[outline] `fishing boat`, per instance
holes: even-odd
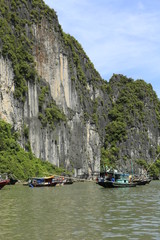
[[[113,172],[110,172],[106,174],[105,177],[102,177],[98,178],[97,184],[105,188],[121,188],[132,187],[136,187],[136,183],[133,183],[131,179],[131,176],[129,174]]]
[[[12,174],[4,173],[0,173],[0,180],[4,180],[9,179],[10,181],[6,184],[10,185],[14,185],[17,181],[18,183],[18,179],[16,179],[16,177]]]
[[[0,180],[0,189],[1,189],[11,181],[8,179],[3,179],[5,180]]]
[[[57,182],[55,180],[54,176],[51,176],[47,177],[36,177],[30,178],[27,185],[30,187],[52,187],[56,186]]]

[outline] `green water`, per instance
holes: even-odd
[[[160,240],[160,181],[152,181],[149,185],[139,186],[135,188],[113,189],[105,189],[96,184],[91,182],[87,183],[75,183],[72,185],[49,188],[30,188],[22,185],[6,186],[0,191],[0,240],[86,240],[121,239],[137,240],[141,239],[148,240],[153,239]]]

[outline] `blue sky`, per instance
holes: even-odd
[[[59,22],[64,32],[74,36],[80,43],[97,70],[104,79],[108,81],[114,73],[118,74],[118,73],[134,79],[142,79],[149,83],[151,83],[159,98],[160,98],[160,20],[160,0],[81,0],[45,0],[45,3],[56,11],[58,16]]]

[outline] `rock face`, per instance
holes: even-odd
[[[126,135],[122,141],[117,142],[117,147],[120,149],[118,157],[119,158],[118,165],[119,169],[139,173],[142,168],[137,163],[142,160],[145,160],[148,164],[155,160],[158,153],[159,145],[159,141],[160,131],[159,127],[160,121],[159,117],[160,111],[160,104],[158,99],[150,84],[147,84],[142,80],[133,81],[133,79],[128,79],[121,75],[114,75],[110,81],[111,87],[113,91],[112,96],[114,104],[111,115],[110,121],[112,122],[117,121],[115,114],[119,117],[123,117],[123,119],[126,125]],[[115,113],[114,110],[115,106],[119,106],[115,110],[120,109]],[[120,116],[120,112],[122,113]]]
[[[14,91],[13,74],[14,76],[12,66],[10,61],[7,61],[3,59],[3,56],[0,60],[0,82],[1,86],[0,105],[0,113],[2,118],[7,121],[12,123],[13,119],[13,116],[14,112],[13,107],[14,105],[12,96]]]
[[[27,83],[28,90],[24,104],[13,97],[15,87],[14,80],[14,71],[12,66],[12,62],[8,59],[0,58],[0,68],[1,80],[0,78],[1,90],[0,103],[1,117],[14,126],[14,129],[21,132],[21,145],[25,148],[25,140],[23,134],[23,128],[25,124],[28,128],[29,132],[29,139],[32,151],[37,157],[50,162],[60,167],[64,167],[74,172],[75,176],[90,176],[99,172],[100,166],[100,147],[101,143],[99,134],[95,125],[88,122],[83,123],[84,115],[84,111],[80,99],[76,90],[75,82],[72,81],[69,69],[68,56],[69,53],[65,50],[61,32],[55,32],[54,28],[59,26],[58,21],[52,24],[53,30],[49,29],[50,26],[45,18],[41,21],[41,26],[33,23],[32,28],[34,42],[33,47],[33,54],[36,65],[36,69],[38,74],[45,84],[49,86],[49,92],[50,100],[54,100],[59,108],[65,113],[67,120],[66,122],[61,121],[55,124],[55,128],[51,129],[48,125],[44,127],[38,117],[39,115],[39,94],[40,84],[35,81]]]
[[[30,23],[25,25],[25,36],[32,41],[32,54],[34,58],[35,67],[37,74],[33,81],[26,80],[27,90],[24,103],[13,95],[16,87],[15,82],[15,72],[13,60],[6,56],[1,55],[0,60],[0,84],[1,88],[0,101],[0,113],[2,118],[13,125],[14,129],[19,131],[21,134],[20,144],[25,148],[26,142],[24,135],[24,126],[28,128],[28,139],[30,143],[31,149],[35,156],[58,166],[73,171],[75,176],[86,177],[95,176],[100,170],[101,149],[106,141],[105,130],[106,125],[111,121],[108,116],[108,112],[113,108],[123,87],[119,87],[116,83],[120,80],[120,76],[108,83],[101,78],[84,52],[79,43],[72,37],[63,33],[54,12],[52,12],[51,17],[48,19],[50,12],[43,2],[39,1],[41,7],[35,7],[29,0],[22,6],[18,8],[19,19],[27,19]],[[127,140],[116,143],[120,149],[118,162],[119,166],[129,168],[130,166],[130,158],[134,160],[138,158],[142,157],[149,161],[156,155],[156,149],[160,142],[159,131],[159,125],[153,103],[150,104],[150,99],[148,99],[145,106],[150,108],[152,116],[148,116],[146,124],[141,125],[135,120],[134,127],[128,129]],[[54,121],[54,126],[48,122],[44,124],[42,119],[46,117],[48,105],[54,102],[60,111],[64,113],[66,120]],[[33,7],[40,12],[40,9],[49,11],[36,22],[32,20],[31,14]],[[40,105],[40,98],[44,89],[48,89],[46,91]],[[10,11],[12,10],[10,0],[7,0]],[[124,155],[129,158],[128,162],[123,160]],[[146,135],[141,137],[144,126]],[[153,152],[149,154],[148,149],[152,147]],[[30,34],[29,25],[31,29],[32,35]],[[151,120],[154,115],[154,122]]]
[[[74,93],[71,92],[71,81],[68,76],[67,67],[64,67],[67,62],[67,58],[61,54],[59,56],[59,62],[54,69],[47,71],[48,66],[44,64],[45,65],[37,70],[45,73],[41,76],[50,84],[52,98],[61,106],[66,114],[67,116],[67,109],[70,108],[73,110],[73,114],[72,119],[70,119],[65,123],[59,123],[53,131],[49,127],[43,128],[39,119],[38,118],[39,109],[38,98],[38,88],[36,83],[32,84],[28,82],[28,94],[24,106],[14,99],[13,94],[14,90],[13,71],[11,64],[8,60],[0,59],[1,79],[1,88],[0,103],[1,117],[6,121],[12,124],[16,130],[22,131],[24,123],[29,127],[29,139],[33,153],[39,158],[49,161],[58,166],[64,166],[70,170],[74,168],[75,172],[75,175],[89,175],[99,171],[100,163],[100,137],[94,125],[87,124],[83,124],[80,117],[84,115],[81,109],[76,92]],[[54,55],[50,55],[50,60],[52,59],[54,66]],[[24,145],[23,138],[21,144]]]

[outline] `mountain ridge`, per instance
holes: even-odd
[[[149,164],[156,156],[158,152],[159,142],[159,128],[160,110],[159,101],[151,86],[142,80],[137,80],[129,79],[122,75],[114,74],[109,82],[103,80],[84,51],[82,47],[73,36],[64,33],[59,23],[55,11],[50,9],[43,1],[39,0],[30,1],[28,0],[2,0],[0,7],[0,22],[2,27],[0,33],[1,42],[0,46],[1,52],[0,62],[1,68],[1,87],[0,110],[2,118],[12,125],[14,129],[20,131],[20,137],[19,141],[22,147],[27,151],[26,144],[29,142],[32,151],[36,157],[49,162],[59,167],[63,167],[70,171],[73,171],[75,176],[84,177],[92,177],[98,174],[101,166],[105,164],[131,171],[131,158],[135,164],[134,168],[137,173],[141,168],[137,161],[142,159]],[[29,133],[25,139],[23,132],[27,128]],[[128,91],[133,98],[129,101]],[[128,117],[123,112],[125,106]],[[148,142],[141,136],[144,135]],[[153,120],[151,118],[149,114],[152,114]],[[112,139],[108,140],[112,134]]]

